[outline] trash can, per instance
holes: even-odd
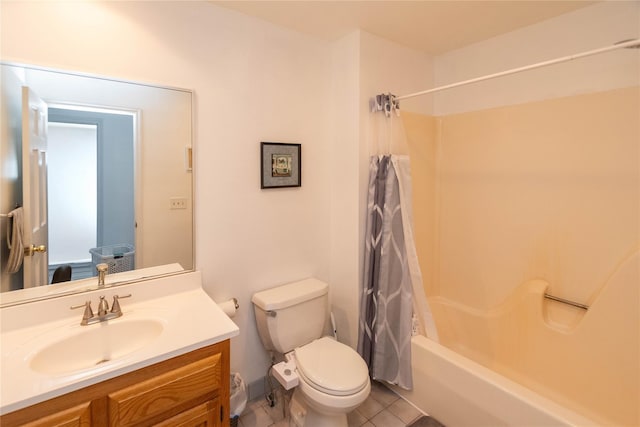
[[[230,427],[237,427],[239,418],[246,406],[247,400],[247,396],[246,385],[239,373],[231,373],[230,380]]]

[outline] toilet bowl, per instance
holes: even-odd
[[[296,349],[294,355],[299,382],[293,397],[291,407],[291,415],[293,424],[317,427],[332,426],[347,426],[347,414],[364,402],[370,393],[370,383],[368,375],[368,369],[364,361],[354,350],[330,337],[323,337]],[[297,408],[300,413],[295,413]]]

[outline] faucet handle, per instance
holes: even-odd
[[[122,296],[116,295],[113,296],[113,301],[111,311],[111,313],[115,313],[119,315],[119,316],[123,314],[122,313],[121,308],[119,303],[119,299],[124,298],[128,298],[132,296],[131,294],[127,294]]]
[[[72,306],[71,305],[70,309],[76,309],[84,307],[84,311],[82,320],[81,325],[86,325],[90,319],[94,317],[94,314],[91,307],[91,300],[87,300],[84,305]]]

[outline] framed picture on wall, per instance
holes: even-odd
[[[291,187],[301,187],[301,144],[282,143],[272,142],[261,142],[261,189]]]

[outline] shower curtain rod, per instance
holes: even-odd
[[[430,89],[401,96],[395,96],[391,95],[395,101],[428,94],[469,84],[483,81],[534,69],[565,62],[584,57],[590,56],[609,51],[624,48],[640,48],[640,39],[634,39],[632,40],[627,40],[608,46],[567,56],[562,57],[529,65],[475,78]]]

